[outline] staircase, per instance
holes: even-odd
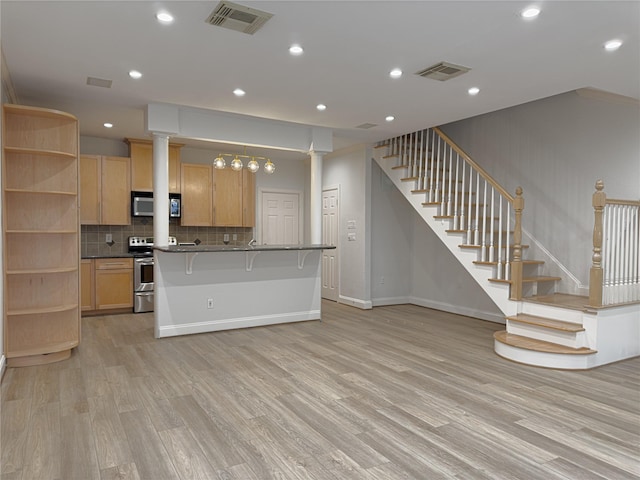
[[[525,257],[529,247],[522,243],[521,217],[524,206],[521,188],[514,197],[505,190],[438,128],[431,128],[390,139],[375,146],[373,158],[434,232],[505,315],[506,330],[494,334],[494,349],[498,355],[517,362],[544,367],[566,369],[585,369],[640,354],[640,341],[626,342],[621,349],[616,335],[623,337],[640,330],[640,304],[626,305],[621,311],[614,308],[602,310],[589,307],[589,297],[556,293],[560,277],[545,274],[545,261]],[[608,317],[610,331],[603,335],[602,320]],[[598,342],[598,338],[609,337],[613,331],[613,340]],[[597,345],[606,345],[600,354]]]

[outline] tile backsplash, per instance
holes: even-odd
[[[153,237],[153,220],[149,218],[134,218],[131,225],[121,226],[99,225],[81,225],[81,256],[102,255],[115,255],[127,253],[128,249],[127,243],[129,236],[140,236]],[[254,233],[252,227],[188,227],[180,226],[178,219],[171,219],[169,226],[169,235],[176,237],[178,242],[193,242],[199,239],[202,245],[222,245],[224,234],[229,234],[229,245],[246,245],[252,240]],[[110,246],[106,241],[106,234],[111,234],[114,243]],[[234,241],[234,234],[237,238]]]

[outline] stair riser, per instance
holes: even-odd
[[[550,305],[539,304],[530,302],[523,302],[521,312],[522,313],[564,321],[583,325],[583,313],[579,310],[575,310],[558,307]]]
[[[494,349],[497,354],[502,357],[523,364],[556,369],[579,370],[583,370],[591,368],[597,365],[596,360],[596,354],[584,355],[567,355],[533,351],[510,346],[496,340],[494,342]]]
[[[542,326],[533,325],[507,320],[507,332],[510,333],[534,339],[553,343],[573,348],[588,347],[586,336],[584,331],[578,332],[567,332],[554,329],[550,329]]]

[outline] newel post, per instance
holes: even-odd
[[[516,195],[513,204],[515,215],[514,235],[513,258],[511,264],[511,300],[522,300],[522,283],[523,275],[522,252],[522,212],[524,208],[524,200],[522,196],[523,190],[519,185],[516,189]]]
[[[589,297],[589,305],[596,307],[602,306],[603,294],[603,280],[602,257],[603,229],[603,214],[606,201],[606,195],[603,190],[604,184],[603,180],[598,180],[595,185],[596,191],[593,195],[592,200],[592,205],[594,209],[593,246],[592,263],[590,270]]]

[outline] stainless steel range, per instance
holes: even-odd
[[[151,312],[154,310],[154,287],[153,272],[154,268],[153,245],[153,237],[135,237],[133,236],[128,238],[128,252],[134,255],[134,313]],[[175,237],[169,237],[169,245],[176,245],[177,241]]]

